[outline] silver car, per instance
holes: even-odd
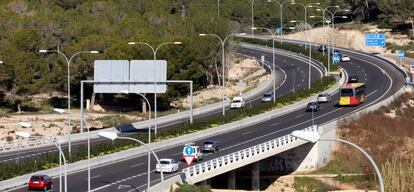
[[[331,102],[331,98],[330,94],[326,93],[321,93],[323,94],[319,94],[317,98],[317,102],[320,103],[326,103]]]
[[[261,101],[264,102],[268,102],[272,101],[273,95],[270,93],[265,93],[262,97]]]
[[[219,142],[214,140],[207,140],[203,142],[203,151],[204,151],[214,152],[212,153],[217,152],[219,151]]]

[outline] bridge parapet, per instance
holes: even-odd
[[[181,170],[185,177],[185,182],[192,184],[202,181],[227,172],[252,163],[266,158],[290,149],[301,145],[307,143],[307,142],[296,138],[289,134],[251,147],[204,162],[198,164]],[[318,131],[317,126],[313,126],[302,130],[316,132]]]

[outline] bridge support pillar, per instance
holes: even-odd
[[[236,171],[234,170],[229,172],[228,173],[228,179],[227,188],[230,189],[235,189],[236,187]]]
[[[260,162],[256,162],[252,164],[251,169],[251,175],[252,181],[251,183],[252,187],[251,185],[252,190],[256,191],[259,190],[260,190]]]

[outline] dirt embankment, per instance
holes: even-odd
[[[391,44],[400,45],[406,45],[413,41],[406,35],[392,34],[390,29],[379,29],[373,25],[365,25],[346,24],[338,25],[335,29],[328,27],[323,27],[317,28],[303,32],[299,32],[292,34],[284,36],[289,39],[301,40],[305,41],[306,40],[322,44],[327,44],[334,41],[336,46],[369,52],[384,54],[390,54],[390,51],[387,51],[386,48],[378,47],[366,47],[365,42],[365,33],[386,33],[386,42]]]

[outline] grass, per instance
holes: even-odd
[[[314,178],[308,177],[294,177],[294,183],[293,185],[296,191],[299,192],[326,192],[331,190],[335,190],[335,189],[329,186]]]
[[[414,93],[405,93],[397,98],[390,104],[375,111],[361,115],[358,119],[344,120],[339,126],[338,137],[352,142],[360,146],[370,154],[376,163],[381,169],[386,188],[386,191],[403,192],[414,191],[414,180],[412,176],[414,173],[414,148],[412,144],[414,141],[414,131],[413,127],[414,121],[414,107],[408,103],[414,103]],[[377,180],[370,162],[357,150],[347,145],[338,144],[337,150],[333,153],[333,159],[324,167],[318,170],[317,173],[334,173],[338,174],[351,173],[361,173],[365,176],[357,177],[347,177],[341,176],[336,179],[346,182],[352,182],[357,186],[363,188],[378,189]],[[387,114],[392,111],[396,111],[394,118]]]

